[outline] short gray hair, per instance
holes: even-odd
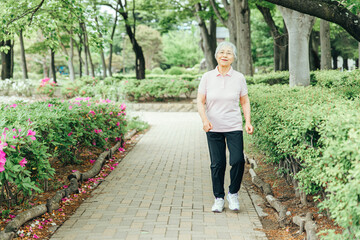
[[[216,49],[215,54],[215,59],[216,57],[216,56],[220,50],[224,47],[231,47],[232,50],[234,55],[234,58],[237,59],[237,51],[236,47],[233,43],[225,41],[224,41],[220,43],[219,43]]]

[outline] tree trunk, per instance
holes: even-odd
[[[343,70],[348,70],[349,69],[348,62],[348,58],[347,57],[343,57]]]
[[[43,58],[42,62],[43,64],[43,76],[44,78],[48,78],[49,76],[49,68],[48,68],[46,55],[44,55]]]
[[[78,52],[79,64],[79,77],[81,78],[83,75],[83,60],[81,54],[82,56],[82,47],[83,45],[82,34],[78,34],[79,39],[79,43],[78,45],[76,41],[74,41]]]
[[[23,75],[23,80],[28,79],[28,74],[26,60],[24,44],[23,35],[23,31],[21,28],[19,35],[20,46],[21,56],[22,69]]]
[[[117,25],[118,17],[118,13],[117,8],[118,10],[119,5],[117,4],[115,15],[114,24],[112,29],[110,45],[109,54],[109,64],[108,68],[109,74],[112,78],[112,60],[113,48],[113,44],[112,44],[114,37],[115,32]]]
[[[11,55],[10,54],[11,58],[11,62],[10,67],[11,65],[10,72],[11,78],[13,78],[14,68],[14,58],[15,60],[14,55],[14,49],[15,41],[14,39],[11,43],[10,53]]]
[[[107,72],[105,71],[107,71],[105,59],[104,52],[102,48],[100,49],[100,53],[102,64],[103,78],[105,79],[107,76]],[[98,19],[96,16],[95,19],[97,27],[99,38],[102,39],[103,37],[102,33],[101,33],[98,21]],[[95,4],[94,6],[94,11],[95,9]]]
[[[339,54],[340,53],[333,51],[335,52],[332,52],[333,67],[334,70],[337,70],[338,68],[338,59],[337,61]]]
[[[72,31],[69,33],[71,34],[70,39],[70,50],[68,62],[69,72],[69,76],[71,81],[75,81],[75,74],[73,62],[74,52],[74,47],[73,40],[74,42],[72,35]]]
[[[320,35],[321,55],[321,70],[326,70],[331,69],[331,53],[330,34],[330,24],[328,21],[321,19],[320,20]]]
[[[202,49],[204,53],[205,58],[208,71],[213,69],[217,66],[217,62],[215,57],[216,43],[216,22],[212,16],[210,19],[210,26],[209,24],[210,29],[208,31],[206,24],[202,18],[200,17],[199,13],[202,9],[200,3],[198,3],[194,5],[197,13],[197,17],[202,41]]]
[[[310,70],[314,71],[315,70],[319,70],[320,68],[320,59],[318,51],[319,47],[319,42],[315,32],[313,30],[312,33],[310,35],[310,56]]]
[[[92,61],[90,49],[89,45],[87,32],[85,23],[81,23],[81,27],[83,31],[84,35],[85,53],[85,65],[86,75],[89,75],[89,71],[88,69],[90,64],[91,73],[92,77],[95,77],[95,73],[94,66]]]
[[[281,34],[272,17],[271,12],[269,8],[258,5],[256,5],[259,10],[262,14],[266,23],[269,26],[271,35],[272,35],[274,42],[274,70],[277,71],[283,71],[288,70],[287,57],[288,36],[287,33],[285,23],[284,24],[284,30],[285,30],[284,34]]]
[[[281,13],[286,23],[286,27],[288,28],[289,38],[289,61],[290,83],[290,87],[299,86],[310,86],[310,77],[309,54],[309,39],[310,35],[315,19],[314,17],[289,9],[279,6],[277,6]]]
[[[84,41],[79,43],[81,44],[85,45],[84,46],[85,64],[85,75],[89,76],[89,72],[88,55],[88,49],[87,40],[85,24],[84,23],[80,23],[80,28],[82,29],[82,33],[79,33],[84,36],[83,40]]]
[[[250,25],[250,9],[248,4],[248,0],[234,0],[236,13],[236,19],[237,27],[236,25],[237,35],[236,44],[238,52],[237,56],[238,56],[237,66],[239,71],[245,75],[253,75],[252,62],[251,48]]]
[[[11,71],[11,50],[12,46],[11,44],[11,40],[5,40],[7,41],[2,40],[0,46],[8,46],[10,49],[6,52],[2,51],[1,54],[2,67],[1,78],[3,80],[12,78]]]
[[[54,82],[57,83],[56,74],[55,58],[55,53],[54,49],[51,49],[51,74],[52,77]]]

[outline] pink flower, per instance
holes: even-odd
[[[28,132],[27,136],[33,136],[37,133],[36,132],[29,129]],[[29,118],[29,120],[30,120],[30,119]]]
[[[24,158],[18,163],[23,167],[25,167],[25,165],[27,162],[25,158]]]
[[[16,217],[15,215],[9,214],[9,217],[12,219]]]
[[[53,104],[48,104],[48,108],[49,107],[53,106]]]
[[[114,167],[110,167],[111,172],[113,169],[114,171]]]
[[[72,130],[68,135],[69,136],[71,136],[73,134]]]
[[[105,138],[106,143],[108,140],[108,138]]]
[[[14,149],[16,149],[16,146],[12,145],[10,147]]]
[[[36,140],[36,137],[30,137],[30,139],[35,140]]]
[[[79,170],[72,170],[72,172],[77,172]]]
[[[114,112],[110,112],[109,115],[112,115],[113,113]]]
[[[64,189],[68,188],[68,185],[64,185],[63,187]]]
[[[120,124],[120,122],[118,122],[117,121],[116,126],[119,126]]]
[[[38,226],[39,229],[43,229],[43,226],[41,225]]]
[[[10,107],[15,108],[19,105],[16,104],[12,104],[11,106],[10,104]]]
[[[95,113],[92,109],[90,112],[89,110],[89,114],[95,115]]]
[[[26,235],[23,233],[22,233],[18,236],[23,237]]]
[[[120,152],[124,152],[125,150],[125,149],[121,147],[118,149]]]
[[[33,236],[34,239],[39,239],[39,238],[35,233]]]
[[[126,108],[126,106],[123,102],[123,104],[121,104],[120,108],[122,108],[120,109],[124,111]]]
[[[91,159],[89,160],[92,165],[95,161],[96,160]]]
[[[70,110],[74,107],[70,105],[69,107],[69,111]]]
[[[119,163],[114,163],[113,165],[114,167],[118,166]]]
[[[23,130],[19,129],[17,130],[20,132]]]

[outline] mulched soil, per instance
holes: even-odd
[[[277,175],[274,165],[268,164],[264,161],[266,157],[257,150],[252,153],[251,148],[256,148],[250,144],[247,155],[257,161],[258,167],[255,171],[259,177],[271,186],[275,197],[291,212],[291,216],[287,216],[290,221],[293,216],[304,214],[308,212],[313,213],[313,221],[315,221],[317,225],[317,232],[328,229],[333,229],[337,232],[342,232],[341,228],[335,224],[333,220],[328,218],[325,213],[323,213],[317,208],[312,196],[308,196],[307,199],[309,203],[308,206],[303,206],[300,201],[300,199],[295,197],[295,192],[293,186],[288,184],[284,177],[281,177]],[[289,221],[289,224],[284,228],[280,228],[277,219],[277,213],[266,201],[265,195],[252,183],[249,171],[249,165],[247,164],[243,179],[245,186],[256,192],[256,194],[261,196],[264,200],[263,204],[259,205],[265,213],[270,214],[266,217],[261,217],[260,219],[263,225],[264,230],[269,240],[301,240],[306,239],[306,233],[299,234],[299,226]]]
[[[72,194],[67,198],[62,199],[59,209],[50,213],[52,214],[47,213],[24,224],[18,231],[18,236],[13,239],[49,239],[59,226],[60,226],[71,216],[84,200],[91,196],[91,192],[110,174],[117,165],[121,165],[121,161],[126,155],[136,144],[145,132],[145,131],[135,135],[125,143],[125,152],[116,151],[112,159],[107,160],[101,171],[96,177],[85,182],[79,187],[79,193]],[[52,162],[52,167],[56,170],[55,177],[49,181],[49,190],[41,194],[34,194],[31,199],[20,205],[16,206],[10,208],[10,213],[8,218],[1,218],[0,229],[2,231],[10,220],[23,211],[34,206],[47,203],[45,201],[55,195],[56,191],[67,187],[69,183],[67,177],[76,170],[81,172],[85,172],[92,168],[93,163],[104,150],[95,147],[82,149],[79,159],[83,163],[76,165],[64,165],[58,161]],[[2,210],[6,210],[8,208],[2,206]]]

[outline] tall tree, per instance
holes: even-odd
[[[309,54],[309,39],[312,28],[315,21],[315,18],[309,15],[298,12],[284,7],[278,6],[278,8],[282,14],[289,32],[289,61],[290,83],[290,87],[297,86],[306,86],[310,85],[310,77]]]
[[[321,56],[321,69],[324,70],[331,69],[331,52],[330,33],[330,24],[328,21],[321,19],[320,22],[320,36]]]
[[[207,68],[209,70],[213,69],[217,66],[217,62],[215,58],[216,43],[216,21],[213,16],[213,15],[210,16],[209,21],[209,26],[208,28],[204,19],[203,7],[200,3],[196,3],[195,6],[198,24],[199,24],[201,38],[202,40],[202,47],[205,57]]]
[[[112,67],[113,49],[113,43],[116,29],[118,20],[118,13],[119,5],[117,2],[115,10],[115,15],[112,28],[110,39],[109,54],[109,63],[108,67],[109,75],[112,76]]]
[[[21,61],[23,76],[23,80],[28,79],[28,74],[26,61],[25,52],[24,42],[23,35],[23,31],[24,30],[20,29],[19,36],[20,49],[21,53],[20,52],[21,57]]]
[[[12,58],[13,46],[11,42],[11,40],[2,40],[0,43],[0,48],[2,49],[1,54],[2,69],[1,74],[1,78],[2,80],[9,79],[13,77],[12,70]]]
[[[139,79],[145,79],[145,60],[142,47],[139,44],[136,38],[136,23],[135,4],[135,0],[132,1],[132,6],[129,6],[127,1],[126,0],[123,4],[122,0],[117,0],[117,4],[121,7],[120,8],[114,7],[115,3],[106,3],[104,2],[100,4],[111,7],[113,9],[118,11],[119,13],[123,18],[125,25],[125,29],[128,36],[131,42],[133,50],[135,54],[135,64],[136,78]],[[129,16],[129,12],[132,11],[132,19]]]
[[[256,6],[263,16],[265,21],[269,27],[270,28],[271,36],[273,37],[274,43],[274,70],[277,71],[283,71],[288,70],[288,36],[287,29],[284,22],[284,27],[283,33],[280,32],[280,28],[276,25],[271,13],[271,9],[265,6],[258,4],[256,4]]]
[[[229,29],[230,37],[230,41],[237,46],[237,54],[238,58],[236,62],[236,68],[241,72],[246,75],[253,75],[251,49],[250,26],[250,8],[247,0],[234,0],[229,2],[226,0],[222,0],[222,4],[224,5],[224,10],[227,12],[228,16],[227,18],[223,17],[221,13],[218,5],[215,0],[211,0],[212,7],[214,8],[216,15],[225,26]]]

